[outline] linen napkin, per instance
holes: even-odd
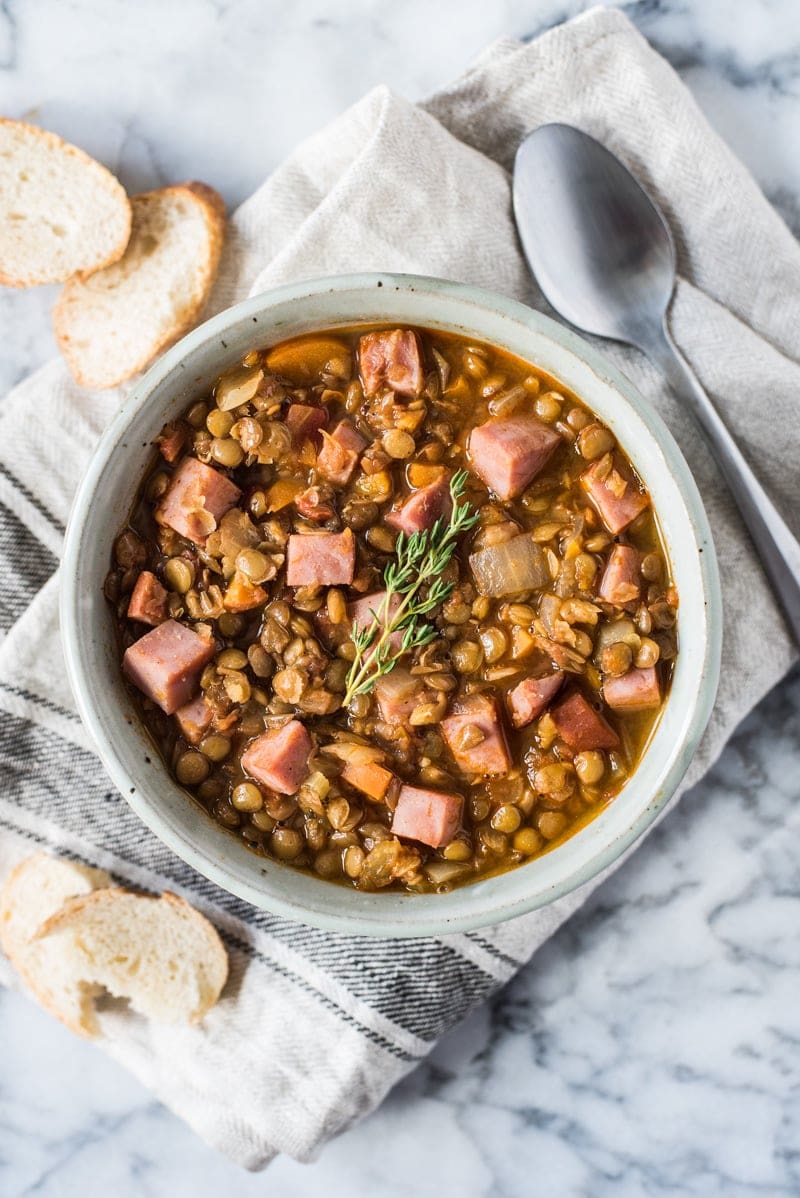
[[[227,942],[233,972],[224,996],[199,1029],[169,1029],[120,1012],[104,1014],[102,1045],[203,1136],[243,1166],[261,1168],[279,1151],[310,1160],[324,1142],[370,1110],[454,1022],[504,983],[586,898],[596,882],[543,910],[480,933],[398,942],[327,934],[252,909],[199,877],[143,829],[104,775],[77,717],[64,676],[57,626],[58,558],[71,497],[98,436],[120,402],[120,393],[91,394],[74,386],[61,362],[52,362],[14,390],[0,407],[0,626],[6,637],[0,649],[0,875],[39,845],[109,869],[124,883],[181,893],[210,916]],[[498,42],[462,78],[418,107],[379,87],[298,150],[232,217],[225,256],[211,311],[286,280],[356,270],[412,271],[464,280],[542,306],[523,262],[512,222],[508,172],[519,137],[544,121],[568,121],[595,135],[628,164],[665,210],[680,247],[680,279],[672,311],[672,331],[776,500],[790,517],[800,501],[800,453],[794,416],[800,385],[800,250],[745,170],[709,127],[676,75],[618,11],[594,10],[528,44]],[[688,457],[707,506],[719,554],[724,594],[724,663],[717,707],[686,784],[705,772],[737,723],[790,666],[794,652],[736,511],[697,433],[648,362],[631,350],[604,347],[662,413]],[[14,985],[11,969],[0,961],[0,979]]]

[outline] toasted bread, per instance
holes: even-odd
[[[227,979],[228,958],[218,934],[208,920],[183,900],[167,892],[159,898],[107,887],[67,900],[59,910],[44,921],[34,935],[34,942],[57,947],[70,967],[70,977],[93,993],[100,988],[114,996],[127,998],[132,1008],[146,1017],[169,1023],[198,1022],[216,1002]],[[91,1034],[97,1030],[93,1012],[81,1024]]]
[[[0,283],[17,288],[62,281],[74,275],[94,272],[118,260],[124,254],[131,231],[131,207],[122,185],[104,166],[56,135],[27,123],[0,118]]]
[[[111,881],[107,873],[39,853],[22,861],[9,875],[0,894],[0,944],[23,980],[35,994],[41,1004],[79,1034],[87,1036],[94,1025],[92,1001],[95,993],[76,979],[65,954],[64,943],[33,939],[42,923],[59,911],[69,898],[87,895],[96,888],[108,886]]]
[[[77,382],[87,387],[103,389],[115,386],[139,371],[197,321],[206,302],[216,274],[224,233],[224,205],[216,192],[200,183],[186,183],[132,197],[133,223],[129,246],[121,260],[87,278],[73,278],[64,286],[54,309],[54,327],[57,341]]]

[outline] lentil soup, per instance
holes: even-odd
[[[677,648],[677,596],[648,495],[611,432],[573,395],[539,369],[491,346],[424,329],[370,327],[306,335],[248,355],[158,436],[158,457],[116,542],[105,594],[116,610],[123,669],[147,726],[174,777],[213,818],[258,852],[360,889],[441,892],[529,861],[568,837],[612,800],[636,767],[665,701]]]

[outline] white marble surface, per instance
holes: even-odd
[[[117,1198],[269,1194],[281,1198],[348,1193],[380,1198],[433,1195],[498,1196],[795,1195],[800,1191],[800,681],[796,672],[746,722],[712,774],[496,1000],[451,1034],[371,1118],[329,1146],[311,1167],[280,1160],[265,1177],[245,1175],[206,1147],[96,1048],[76,1040],[21,996],[0,992],[0,1193],[5,1198],[112,1194]],[[586,7],[575,0],[403,0],[307,0],[295,5],[259,0],[35,0],[0,2],[0,113],[31,117],[79,143],[115,168],[131,190],[192,176],[207,179],[235,205],[295,143],[379,81],[416,99],[457,73],[486,42],[499,35],[529,36]],[[800,13],[796,0],[645,0],[622,7],[677,67],[710,119],[746,162],[796,232],[800,233]],[[0,294],[0,392],[52,354],[48,290]]]

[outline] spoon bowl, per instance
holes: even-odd
[[[671,337],[666,318],[676,281],[676,257],[673,237],[662,213],[624,164],[591,136],[566,124],[547,124],[533,131],[521,143],[515,159],[513,198],[515,216],[524,252],[545,298],[559,314],[579,330],[636,346],[660,369],[696,419],[705,436],[733,496],[796,641],[800,644],[800,545],[760,483],[714,405]]]
[[[637,335],[644,326],[663,320],[675,286],[676,260],[673,238],[664,218],[632,174],[604,146],[580,130],[564,124],[543,125],[520,144],[515,163],[514,210],[525,253],[541,289],[552,306],[573,325],[594,335],[638,344]]]

